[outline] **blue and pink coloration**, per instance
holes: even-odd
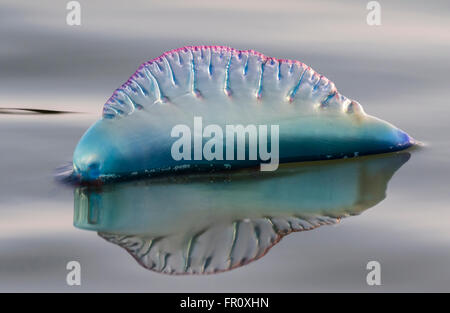
[[[226,47],[214,46],[197,46],[172,50],[155,59],[143,64],[128,81],[116,90],[104,106],[102,119],[96,122],[82,137],[75,150],[73,160],[73,175],[83,181],[103,180],[176,171],[180,169],[216,169],[260,166],[261,160],[179,160],[174,160],[171,155],[171,146],[176,139],[171,137],[171,129],[178,124],[193,126],[194,117],[201,116],[205,124],[228,125],[279,125],[279,162],[326,160],[404,150],[414,144],[414,140],[406,133],[386,122],[366,114],[360,104],[340,94],[333,83],[306,65],[298,61],[270,58],[252,50],[241,51]]]

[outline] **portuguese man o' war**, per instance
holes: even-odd
[[[264,158],[261,153],[262,146],[259,140],[259,155],[250,157],[252,145],[244,138],[245,151],[249,152],[249,157],[238,157],[238,139],[234,142],[234,133],[230,134],[232,148],[227,141],[229,125],[247,125],[269,126],[265,140],[267,152],[278,152],[270,157],[280,163],[334,159],[390,152],[406,149],[415,143],[407,133],[384,121],[366,114],[359,103],[340,94],[333,83],[300,61],[271,58],[252,50],[241,51],[226,47],[214,46],[197,46],[172,50],[155,59],[141,65],[128,81],[115,91],[104,106],[102,118],[89,128],[78,143],[73,156],[73,176],[82,181],[107,180],[183,170],[238,168],[255,167],[268,162],[268,155]],[[192,131],[193,141],[189,141],[179,149],[185,157],[173,158],[174,143],[178,140],[174,134],[174,129],[179,124]],[[194,122],[200,118],[204,125],[216,125],[215,131],[198,129]],[[209,141],[211,151],[218,157],[208,158],[202,157]],[[218,145],[211,146],[212,139],[226,147],[228,151],[218,150]],[[227,130],[218,136],[217,127]],[[270,126],[277,126],[276,141],[275,134]]]
[[[284,164],[275,172],[263,172],[247,169],[231,172],[214,173],[209,175],[195,174],[161,177],[102,185],[77,186],[74,193],[74,225],[79,228],[98,232],[101,237],[125,249],[144,267],[153,271],[169,274],[211,274],[230,270],[245,265],[262,257],[285,236],[293,232],[312,230],[318,227],[337,223],[340,218],[357,215],[377,204],[385,198],[388,182],[394,174],[410,157],[410,153],[402,151],[378,156],[369,156],[348,160],[292,164]]]

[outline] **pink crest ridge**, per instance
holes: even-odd
[[[165,52],[160,56],[145,62],[141,64],[135,72],[131,75],[127,81],[118,88],[116,90],[111,96],[106,103],[113,101],[117,91],[130,85],[131,81],[136,79],[143,68],[147,67],[159,61],[163,61],[163,58],[182,52],[196,51],[205,50],[205,51],[209,50],[215,52],[229,52],[240,59],[242,54],[249,56],[251,55],[259,57],[264,63],[269,62],[283,64],[288,64],[291,68],[294,64],[306,69],[303,72],[312,71],[312,75],[318,75],[319,77],[318,82],[325,80],[327,85],[328,83],[334,84],[325,77],[317,73],[309,66],[297,60],[287,59],[281,59],[273,57],[269,57],[259,52],[252,49],[244,50],[240,50],[225,46],[211,46],[204,45],[200,46],[186,46],[179,48],[170,50]],[[336,88],[333,85],[333,90],[326,101],[327,102],[333,99],[337,100],[342,96],[338,93]],[[288,96],[288,101],[293,103],[293,96]]]

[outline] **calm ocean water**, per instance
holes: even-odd
[[[450,47],[450,5],[444,1],[426,2],[399,1],[394,4],[382,3],[382,26],[370,27],[366,24],[366,2],[350,1],[344,4],[324,1],[274,3],[270,1],[225,2],[212,4],[208,1],[141,2],[132,8],[123,4],[111,5],[108,1],[82,2],[82,27],[70,27],[65,24],[65,4],[57,1],[42,1],[39,5],[22,1],[6,1],[0,5],[0,108],[26,108],[63,110],[77,113],[52,115],[32,114],[9,110],[0,112],[0,291],[190,291],[194,292],[211,291],[450,291],[450,196],[448,191],[450,168],[450,109],[447,93]],[[174,276],[147,270],[136,262],[124,249],[83,228],[120,231],[125,234],[142,225],[116,224],[115,219],[95,220],[130,204],[120,192],[126,189],[110,190],[108,194],[126,200],[110,209],[88,210],[82,199],[92,196],[91,191],[80,191],[56,182],[54,176],[57,168],[70,162],[74,148],[82,134],[100,115],[102,106],[114,90],[132,74],[139,64],[170,49],[192,44],[227,45],[240,49],[254,49],[270,56],[300,60],[334,81],[341,93],[360,102],[368,113],[391,122],[424,143],[424,147],[410,152],[410,156],[382,167],[367,160],[362,167],[377,177],[372,185],[358,176],[360,165],[326,167],[310,170],[308,176],[296,172],[275,184],[292,188],[292,183],[310,181],[313,192],[323,183],[324,193],[333,191],[350,199],[356,199],[350,188],[374,197],[346,214],[362,213],[342,219],[339,223],[287,235],[264,256],[246,265],[219,274]],[[145,213],[148,228],[139,232],[147,239],[157,235],[180,234],[181,238],[192,238],[189,216],[214,227],[217,216],[223,221],[249,217],[256,219],[276,211],[267,203],[251,197],[255,178],[240,182],[239,197],[226,196],[229,187],[217,186],[225,193],[217,193],[216,187],[195,187],[193,192],[182,184],[177,187],[151,186],[126,186],[134,198],[152,202],[151,208],[167,208],[160,214]],[[339,215],[343,211],[338,200],[327,203],[323,198],[299,194],[297,198],[284,198],[280,187],[270,199],[278,200],[286,217],[294,205],[303,208],[321,204],[322,211],[309,213],[318,217],[324,210]],[[69,288],[66,283],[66,263],[73,260],[79,261],[82,268],[82,286]],[[366,264],[372,260],[380,261],[382,271],[382,286],[371,287],[366,284]],[[220,200],[223,207],[213,214],[199,210],[212,202],[204,197],[225,194]],[[186,219],[182,222],[176,212],[177,202],[187,202]],[[347,178],[349,189],[342,190],[329,178],[338,179]],[[256,180],[264,189],[272,186],[269,178]],[[222,237],[211,242],[226,245]],[[141,215],[145,208],[133,208]],[[85,224],[101,224],[94,227]]]

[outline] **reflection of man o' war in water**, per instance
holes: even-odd
[[[76,227],[96,231],[105,239],[126,249],[143,267],[155,271],[170,274],[202,274],[226,271],[249,263],[261,257],[284,236],[295,231],[309,230],[322,225],[336,223],[340,218],[358,214],[382,201],[385,197],[387,185],[391,177],[411,156],[407,151],[390,154],[346,160],[285,165],[275,172],[244,171],[206,175],[184,175],[97,186],[80,186],[75,191],[75,209],[74,222]]]

